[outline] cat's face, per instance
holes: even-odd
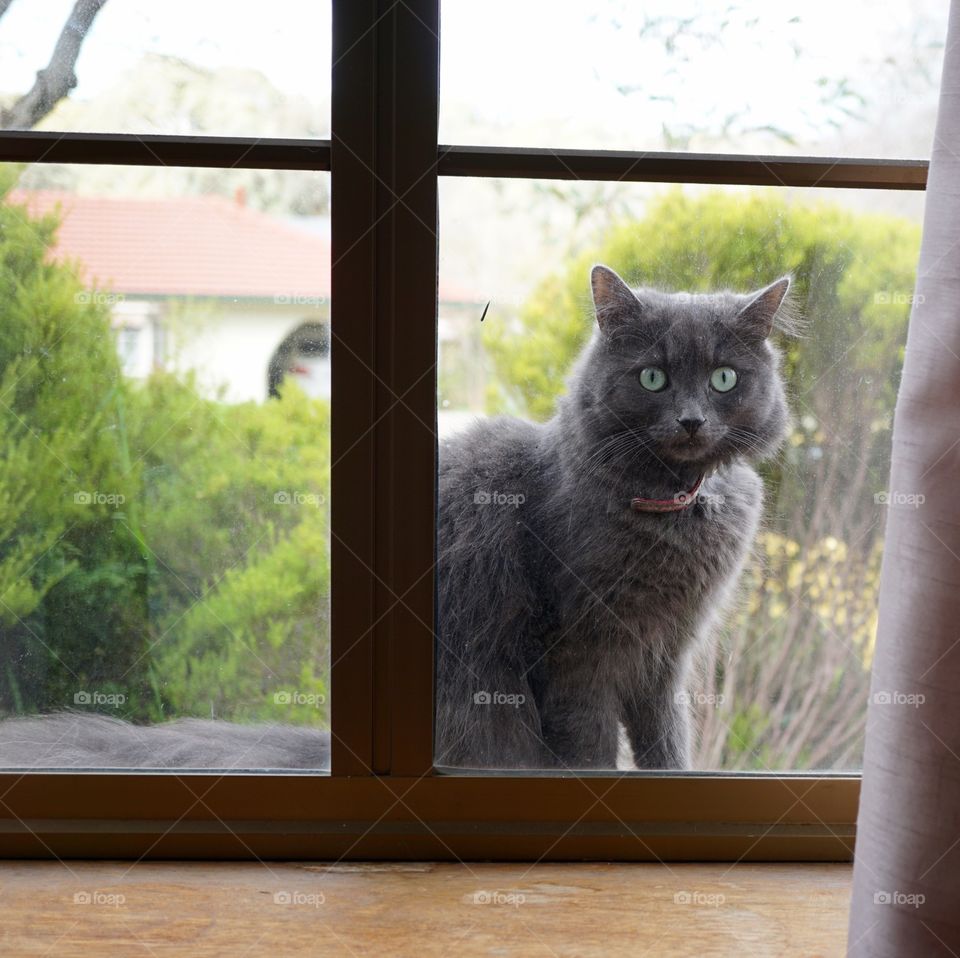
[[[777,352],[768,338],[790,283],[786,277],[754,294],[668,294],[650,290],[631,291],[615,272],[598,265],[591,274],[599,331],[581,366],[575,398],[592,438],[602,441],[619,433],[632,433],[637,445],[623,444],[624,458],[640,457],[641,450],[666,464],[707,469],[740,457],[756,460],[772,453],[782,440],[789,419]]]

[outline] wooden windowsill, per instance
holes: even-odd
[[[802,956],[844,954],[852,869],[849,864],[588,864],[278,863],[80,862],[5,862],[0,903],[0,942],[8,955],[188,955],[192,956],[375,955],[618,956]]]

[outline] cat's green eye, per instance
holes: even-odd
[[[662,390],[667,384],[667,378],[666,374],[663,370],[656,367],[644,367],[640,373],[640,383],[647,390],[655,392]]]
[[[727,392],[734,388],[738,379],[737,373],[733,368],[724,366],[715,369],[711,375],[710,382],[713,388],[719,392]]]

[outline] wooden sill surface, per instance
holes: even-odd
[[[6,956],[141,955],[232,956],[339,955],[348,956],[563,956],[738,956],[832,956],[844,954],[852,868],[849,864],[479,864],[385,863],[325,864],[284,863],[72,862],[7,862],[0,865],[0,953]]]

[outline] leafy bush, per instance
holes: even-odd
[[[201,396],[192,381],[159,373],[139,384],[122,377],[105,297],[91,296],[69,265],[51,263],[47,254],[57,225],[55,216],[33,221],[22,208],[0,203],[0,428],[4,429],[5,454],[0,461],[0,633],[5,671],[0,678],[0,712],[18,712],[104,705],[110,713],[145,721],[186,714],[318,722],[326,719],[328,553],[329,405],[290,388],[275,402],[229,406]]]
[[[279,400],[230,406],[198,399],[192,387],[169,376],[155,376],[141,392],[145,512],[144,530],[154,560],[152,673],[164,711],[170,714],[212,714],[234,718],[315,719],[326,714],[329,564],[328,556],[329,404],[306,398],[293,383],[285,385]],[[283,693],[296,693],[292,701],[284,701]]]
[[[0,420],[5,453],[0,462],[0,640],[3,646],[4,675],[0,681],[0,702],[5,709],[28,709],[41,704],[72,705],[74,695],[92,686],[106,689],[116,674],[132,667],[141,651],[145,568],[136,540],[117,519],[115,505],[120,496],[130,496],[138,481],[137,469],[123,462],[125,390],[105,308],[85,290],[68,268],[49,264],[45,255],[57,223],[53,217],[32,221],[22,208],[2,204],[0,212]]]

